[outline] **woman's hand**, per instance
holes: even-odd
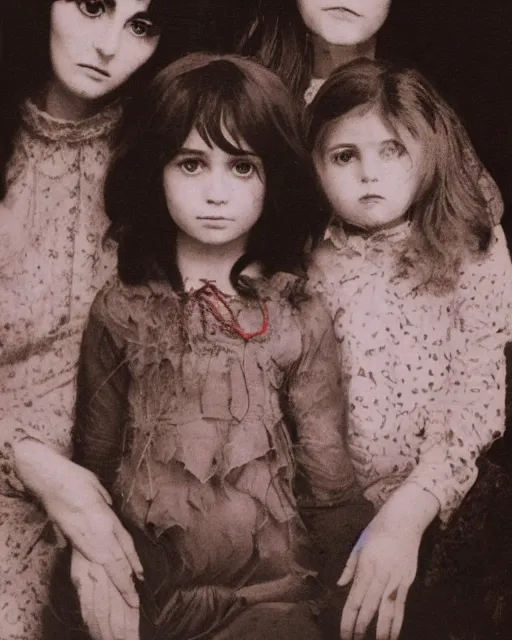
[[[139,579],[143,579],[143,571],[132,540],[111,508],[111,497],[94,474],[64,457],[45,444],[32,440],[25,440],[16,444],[15,453],[18,475],[27,488],[41,500],[48,514],[75,548],[91,562],[102,566],[116,588],[129,605],[138,607],[138,599],[131,575],[133,570]]]
[[[436,516],[440,505],[435,497],[414,483],[404,483],[386,502],[362,534],[352,552],[338,582],[339,586],[344,586],[354,580],[343,610],[339,635],[344,640],[359,640],[365,637],[365,632],[378,611],[376,640],[397,640],[402,627],[408,591],[416,576],[419,550],[424,531]]]
[[[121,595],[108,576],[103,566],[89,561],[75,548],[72,553],[71,564],[71,578],[78,594],[82,618],[93,640],[139,640],[139,610],[138,603],[131,607]]]

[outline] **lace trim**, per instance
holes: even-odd
[[[68,143],[78,143],[108,135],[117,123],[121,115],[122,108],[119,102],[114,103],[98,113],[81,121],[69,121],[53,117],[38,108],[31,100],[27,100],[22,107],[22,119],[25,126],[34,136],[53,141],[64,141]]]

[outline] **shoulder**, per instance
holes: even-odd
[[[486,251],[472,258],[466,259],[461,268],[461,276],[459,288],[463,288],[468,281],[472,282],[486,280],[491,276],[512,277],[510,255],[503,229],[500,224],[493,227],[493,232],[489,247]]]
[[[287,335],[294,329],[298,329],[301,334],[314,332],[319,328],[331,325],[330,317],[320,295],[312,289],[307,276],[298,276],[285,273],[279,273],[268,279],[264,288],[259,288],[259,292],[272,306],[283,332]]]
[[[178,302],[178,297],[167,284],[159,283],[150,283],[146,285],[126,285],[116,276],[97,295],[91,307],[90,320],[103,325],[112,335],[125,341],[147,333],[152,326],[158,331],[160,317],[172,317],[169,307],[177,308]]]

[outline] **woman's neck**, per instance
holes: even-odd
[[[226,245],[205,245],[179,232],[176,244],[176,256],[177,264],[183,279],[185,291],[197,290],[203,285],[205,281],[212,282],[223,292],[230,295],[237,294],[230,281],[231,271],[235,263],[245,252],[246,237],[240,238]]]
[[[95,102],[87,101],[67,91],[56,81],[51,81],[44,92],[41,107],[52,117],[64,120],[73,121],[77,121],[85,119],[95,114],[99,109],[99,105]]]
[[[340,66],[348,63],[355,59],[362,57],[366,57],[371,59],[375,58],[376,46],[376,37],[366,42],[354,46],[334,45],[328,43],[317,36],[313,36],[313,53],[314,57],[313,72],[313,77],[318,78],[326,78],[331,74],[333,70]]]

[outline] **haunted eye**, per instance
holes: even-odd
[[[337,152],[333,157],[333,161],[337,164],[343,165],[349,163],[353,158],[355,154],[353,150],[349,149],[345,149]]]
[[[389,159],[397,157],[402,157],[407,151],[403,144],[395,140],[385,142],[381,149],[381,156],[386,159]]]
[[[234,164],[234,172],[239,176],[244,177],[248,177],[252,175],[254,171],[254,166],[250,162],[244,161],[239,161]]]
[[[182,160],[179,164],[180,168],[187,174],[195,174],[199,172],[201,168],[201,164],[199,160],[191,158],[192,159],[188,159]]]
[[[106,9],[104,2],[100,0],[82,0],[77,3],[78,7],[83,14],[89,17],[94,18],[99,17],[105,13]]]
[[[133,34],[138,37],[145,37],[157,35],[159,29],[151,21],[147,20],[138,19],[132,21],[130,27]]]

